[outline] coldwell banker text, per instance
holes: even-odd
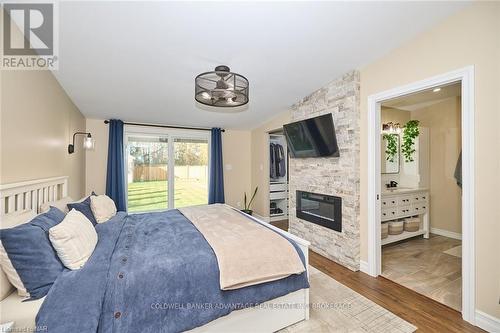
[[[58,69],[58,29],[57,2],[38,2],[34,1],[33,3],[14,3],[2,2],[3,15],[2,34],[3,39],[2,48],[2,58],[0,64],[2,70],[51,70]]]

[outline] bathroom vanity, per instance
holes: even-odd
[[[411,232],[405,231],[398,235],[390,235],[381,242],[383,245],[406,239],[412,237],[422,235],[426,238],[428,238],[430,229],[429,222],[429,191],[425,188],[395,188],[391,189],[386,189],[382,192],[381,201],[381,221],[384,223],[393,220],[415,216],[421,217],[421,224],[418,231]]]

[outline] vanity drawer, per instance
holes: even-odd
[[[412,205],[411,208],[412,213],[415,215],[423,214],[427,212],[428,208],[428,204],[424,202],[423,203],[415,204]]]
[[[425,193],[416,193],[412,195],[411,195],[410,199],[410,203],[414,204],[418,204],[422,203],[427,202],[428,198],[428,195]]]
[[[398,205],[398,198],[396,197],[390,197],[386,198],[382,198],[381,201],[381,208],[383,209],[387,207],[394,207]]]
[[[407,216],[413,212],[413,207],[409,205],[405,205],[407,206],[401,206],[397,207],[397,210],[398,216]]]
[[[384,221],[390,220],[394,219],[398,217],[398,212],[396,208],[390,208],[386,209],[383,209],[381,213],[381,220]]]
[[[398,206],[402,206],[409,205],[411,203],[412,197],[411,195],[405,195],[397,198],[397,202]]]

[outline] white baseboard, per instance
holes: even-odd
[[[460,240],[462,239],[462,235],[459,233],[449,231],[442,229],[435,228],[431,228],[430,231],[430,233],[447,237]]]
[[[500,319],[492,316],[481,311],[477,310],[476,309],[475,316],[475,325],[489,332],[495,333],[500,332]]]
[[[361,260],[360,261],[360,271],[364,273],[369,274],[368,263],[368,262]]]

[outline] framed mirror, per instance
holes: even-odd
[[[393,134],[383,133],[381,136],[381,174],[395,174],[399,173],[400,169],[400,136],[397,134]]]

